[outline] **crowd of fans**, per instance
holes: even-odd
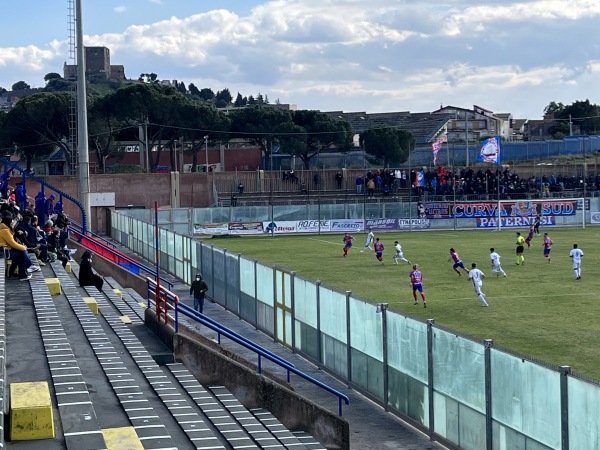
[[[12,261],[7,276],[27,280],[31,278],[31,273],[40,270],[39,266],[59,259],[65,267],[75,250],[69,250],[66,243],[69,236],[69,218],[62,212],[62,205],[60,201],[53,203],[56,198],[53,194],[46,199],[41,191],[37,196],[34,203],[29,202],[24,185],[17,182],[13,190],[9,192],[9,185],[10,175],[6,173],[1,177],[0,220],[0,244],[4,251],[4,257]],[[33,265],[28,254],[35,254],[40,265]]]

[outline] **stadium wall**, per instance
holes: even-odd
[[[303,355],[397,415],[452,448],[483,449],[582,449],[597,448],[596,436],[600,436],[600,385],[570,372],[570,367],[544,364],[494,348],[493,341],[477,342],[435,325],[433,321],[421,322],[387,310],[386,304],[374,305],[347,292],[340,292],[291,272],[260,263],[193,237],[160,228],[160,268],[189,284],[193,273],[202,272],[210,287],[208,294],[216,302],[284,345]],[[112,238],[151,261],[155,258],[153,224],[112,211]],[[598,211],[598,199],[590,199],[591,211]],[[466,221],[474,225],[474,219],[455,219],[453,223]],[[438,223],[451,227],[447,218]]]

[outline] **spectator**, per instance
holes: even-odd
[[[236,207],[237,205],[237,198],[235,194],[232,194],[231,198],[231,202],[230,203],[232,207]]]
[[[244,186],[242,182],[239,182],[238,187],[238,192],[240,196],[242,196],[244,192]]]
[[[369,179],[367,183],[367,189],[368,197],[374,197],[375,186],[375,182],[373,179]]]
[[[313,177],[313,181],[315,186],[318,190],[319,187],[320,181],[320,176],[318,172],[316,172]]]
[[[338,189],[341,189],[342,187],[343,176],[341,172],[339,171],[338,171],[335,176],[335,180],[337,184]]]
[[[301,194],[306,195],[308,195],[308,191],[305,183],[303,179],[301,182],[300,188]]]
[[[79,278],[80,286],[94,286],[100,291],[102,291],[104,281],[102,277],[94,273],[92,267],[92,255],[91,251],[87,250],[83,253],[80,264],[80,269]]]
[[[358,194],[361,194],[363,189],[364,183],[364,179],[360,176],[359,175],[356,179],[356,189]]]
[[[13,229],[16,222],[13,218],[12,214],[7,212],[3,213],[0,225],[0,245],[7,251],[12,262],[8,272],[8,277],[14,277],[18,268],[18,276],[21,281],[25,281],[31,279],[31,272],[33,272],[41,270],[39,266],[34,266],[31,261],[27,253],[27,247],[15,240]]]
[[[193,295],[194,305],[194,309],[199,312],[203,314],[203,307],[205,298],[205,294],[208,290],[207,283],[203,280],[202,276],[199,272],[195,278],[191,285],[190,290],[190,295]]]

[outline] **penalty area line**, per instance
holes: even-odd
[[[526,295],[520,296],[500,296],[490,295],[486,294],[486,298],[490,300],[499,299],[497,300],[516,299],[524,299],[539,298],[539,296],[524,296]],[[596,293],[568,293],[566,294],[544,294],[544,297],[560,297],[581,296],[591,296]],[[448,299],[446,300],[469,300],[475,298],[479,298],[474,294],[473,296],[460,298]]]

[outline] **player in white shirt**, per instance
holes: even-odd
[[[401,245],[398,241],[395,241],[395,247],[396,253],[393,257],[394,260],[396,265],[398,264],[398,260],[402,260],[409,264],[411,264],[409,260],[406,259],[403,255],[403,253]]]
[[[501,273],[505,278],[507,276],[503,269],[502,269],[500,261],[501,257],[495,250],[494,248],[490,248],[490,256],[492,263],[491,271],[498,274],[497,275],[498,277]]]
[[[570,255],[568,255],[572,258],[573,264],[573,269],[577,280],[581,279],[581,259],[584,254],[582,250],[578,248],[578,244],[573,244],[573,248],[570,252]]]
[[[363,253],[367,248],[372,251],[374,251],[375,250],[371,247],[371,243],[372,245],[374,241],[374,234],[370,228],[367,229],[368,232],[365,245],[363,249],[359,252]]]
[[[482,306],[487,307],[488,305],[485,294],[481,290],[481,289],[485,275],[481,270],[476,268],[476,263],[472,263],[472,267],[469,273],[469,279],[472,280],[475,292],[482,302]]]

